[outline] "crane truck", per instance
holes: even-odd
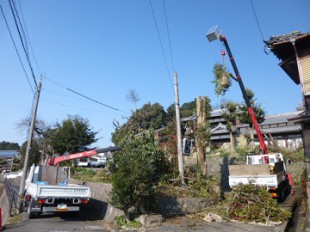
[[[48,166],[32,166],[25,183],[25,204],[27,207],[28,217],[33,218],[44,213],[55,212],[74,212],[78,213],[84,205],[87,205],[91,196],[91,190],[89,186],[71,184],[67,183],[70,179],[70,167],[58,167],[58,163],[65,161],[83,157],[89,157],[101,153],[109,151],[115,151],[120,148],[114,147],[108,147],[110,148],[94,149],[72,154],[67,154],[53,158],[48,160]]]
[[[239,86],[248,109],[249,114],[257,135],[260,145],[261,154],[257,155],[248,155],[246,164],[242,165],[229,165],[229,185],[232,187],[240,183],[247,184],[252,183],[264,187],[270,192],[272,197],[278,198],[280,202],[284,200],[291,189],[291,185],[292,181],[290,181],[291,176],[287,172],[284,156],[280,153],[269,153],[266,145],[255,114],[242,80],[234,58],[228,43],[227,39],[218,28],[216,25],[208,31],[207,36],[209,42],[219,39],[225,47],[235,74],[236,76],[230,75],[234,80],[238,82]]]

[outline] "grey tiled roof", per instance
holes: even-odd
[[[299,31],[295,31],[293,32],[288,34],[277,36],[271,36],[269,41],[264,42],[269,45],[276,43],[291,41],[291,39],[293,39],[297,38],[306,34],[307,33],[302,33]]]
[[[265,134],[274,133],[272,134],[277,133],[282,133],[297,132],[301,131],[301,127],[300,125],[297,125],[293,126],[278,127],[274,128],[268,128],[260,129],[263,131],[261,132]]]
[[[218,117],[222,115],[224,110],[222,109],[215,109],[217,110],[213,110],[211,113],[211,118],[214,117]]]
[[[288,122],[290,118],[296,117],[298,114],[302,112],[303,111],[298,111],[296,112],[292,112],[280,114],[270,115],[265,117],[265,121],[260,124],[261,125],[277,124],[282,123],[286,123]]]
[[[228,132],[226,126],[227,125],[219,124],[218,126],[214,128],[210,131],[212,135],[217,134],[229,133]]]
[[[184,118],[181,118],[181,121],[186,121],[184,122],[189,121],[193,121],[197,119],[197,116],[196,115],[192,115],[192,116]]]
[[[273,134],[296,133],[300,132],[301,134],[301,126],[299,125],[296,125],[292,126],[277,127],[267,128],[261,128],[261,130],[263,134]],[[243,134],[247,134],[248,132],[246,128],[240,128],[240,132]],[[253,130],[253,133],[256,134],[256,132],[257,131]]]

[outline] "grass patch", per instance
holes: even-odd
[[[12,217],[9,218],[8,223],[8,224],[12,224],[21,222],[23,220],[22,215],[23,214],[19,214],[17,215],[16,215]]]
[[[71,177],[74,179],[82,181],[90,182],[107,183],[111,183],[111,173],[107,170],[106,169],[96,170],[88,168],[83,168],[80,167],[72,169]]]
[[[131,221],[128,220],[124,217],[126,216],[117,216],[115,222],[115,226],[120,229],[121,228],[138,228],[142,226],[141,222],[135,220]]]

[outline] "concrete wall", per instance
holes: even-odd
[[[9,213],[9,203],[8,201],[6,192],[5,187],[3,184],[0,184],[0,207],[2,210],[2,225],[3,225],[7,224],[10,216]]]
[[[228,165],[230,162],[229,158],[227,157],[214,157],[210,158],[210,157],[206,159],[207,167],[207,173],[209,176],[213,176],[219,180],[220,180],[221,188],[221,192],[225,192],[230,190],[228,177],[229,175]]]

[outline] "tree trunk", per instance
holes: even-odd
[[[232,131],[229,132],[230,136],[230,140],[231,148],[231,152],[235,152],[235,138],[232,132]]]
[[[196,146],[198,157],[199,166],[203,176],[206,176],[207,172],[207,168],[205,154],[205,140],[204,133],[206,122],[206,115],[205,108],[206,100],[205,96],[202,102],[201,96],[196,99],[197,115],[197,123],[195,141],[196,139]]]

